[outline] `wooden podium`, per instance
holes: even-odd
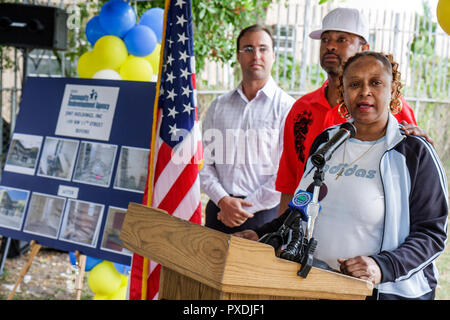
[[[168,215],[165,211],[148,207],[135,203],[130,203],[122,228],[120,237],[125,247],[134,252],[162,265],[159,292],[159,299],[174,299],[193,300],[201,299],[214,300],[244,299],[251,300],[278,299],[363,299],[372,293],[373,286],[370,282],[313,267],[306,278],[302,278],[296,274],[300,268],[300,264],[276,257],[271,246],[227,234]]]

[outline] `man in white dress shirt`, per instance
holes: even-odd
[[[258,25],[253,25],[241,31],[237,41],[237,59],[241,67],[242,80],[237,88],[215,99],[208,110],[202,125],[204,154],[204,167],[200,172],[201,190],[211,198],[206,207],[206,226],[227,233],[231,233],[260,226],[276,217],[281,194],[275,190],[275,179],[282,148],[284,121],[295,99],[280,89],[271,76],[272,66],[275,60],[273,37],[270,31]]]

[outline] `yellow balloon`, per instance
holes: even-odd
[[[436,11],[437,15],[437,19],[442,29],[449,35],[450,35],[450,0],[439,0]]]
[[[92,77],[99,69],[98,63],[94,54],[92,50],[87,52],[83,53],[80,57],[77,64],[77,71],[78,75],[82,78],[92,78]]]
[[[120,286],[125,286],[125,288],[128,284],[128,278],[130,277],[121,274],[121,282]]]
[[[108,295],[108,300],[124,300],[126,299],[127,287],[128,286],[120,286],[118,290],[109,296]]]
[[[88,280],[88,284],[91,290],[95,293],[101,295],[108,296],[112,294],[118,290],[121,284],[121,275],[115,268],[112,262],[105,260],[95,266],[89,273]]]
[[[93,300],[110,300],[109,296],[105,295],[103,295],[96,293],[93,298]]]
[[[122,65],[120,69],[120,74],[123,80],[138,81],[151,81],[153,73],[152,67],[146,59],[141,57],[136,57],[131,55]]]
[[[125,43],[119,37],[108,35],[102,37],[96,41],[93,51],[101,68],[99,69],[117,69],[124,63],[128,56],[128,52]]]
[[[160,54],[161,46],[158,42],[153,52],[149,55],[145,57],[144,58],[148,61],[149,61],[152,67],[154,73],[158,73],[159,72]]]

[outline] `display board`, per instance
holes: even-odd
[[[0,181],[0,234],[11,238],[28,241],[35,240],[42,245],[65,251],[78,251],[85,255],[130,265],[132,253],[124,248],[119,237],[121,227],[129,202],[142,202],[146,182],[151,139],[155,83],[143,82],[90,79],[29,77],[24,88],[20,108]]]

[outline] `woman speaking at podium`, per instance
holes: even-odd
[[[434,299],[438,275],[434,260],[443,252],[447,236],[448,196],[446,176],[434,148],[423,138],[404,134],[392,114],[402,109],[398,98],[401,86],[398,65],[390,55],[368,51],[364,51],[348,59],[342,70],[339,108],[341,116],[348,118],[356,128],[356,135],[342,143],[323,167],[325,184],[328,191],[320,202],[322,209],[315,222],[314,237],[318,243],[313,256],[345,274],[374,282],[375,288],[373,299]],[[286,214],[254,231],[245,230],[234,235],[252,239],[256,239],[267,233],[275,231]],[[321,133],[316,139],[311,149],[310,156],[340,128],[335,125]],[[313,181],[314,167],[309,159],[305,168],[305,173],[297,189],[306,190]]]

